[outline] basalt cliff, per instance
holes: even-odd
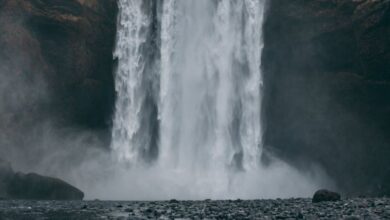
[[[362,0],[358,1],[346,0],[271,0],[268,15],[265,25],[265,46],[263,66],[265,81],[265,119],[266,123],[265,144],[281,156],[304,168],[306,161],[315,161],[322,165],[344,191],[352,194],[375,195],[390,194],[390,165],[389,160],[390,154],[390,2],[385,0]]]

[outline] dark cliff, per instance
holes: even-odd
[[[112,53],[115,41],[117,6],[115,0],[0,0],[0,156],[12,162],[15,169],[25,172],[36,172],[48,175],[55,175],[63,178],[79,163],[83,161],[87,151],[91,148],[104,148],[109,141],[111,117],[115,98],[113,74],[114,63]]]
[[[319,162],[336,181],[340,188],[347,193],[377,195],[390,194],[390,41],[390,2],[386,0],[373,1],[369,0],[354,1],[346,0],[271,0],[265,27],[265,44],[263,65],[265,73],[265,114],[266,130],[264,135],[266,147],[284,158],[302,167],[306,165],[305,161]]]
[[[112,71],[113,67],[112,54],[116,30],[116,18],[117,8],[115,0],[0,0],[0,54],[2,79],[6,78],[8,81],[21,84],[29,84],[24,88],[40,83],[39,87],[45,87],[47,96],[44,102],[40,103],[46,113],[55,113],[64,122],[86,127],[106,127],[109,123],[114,101],[114,89]],[[37,93],[35,88],[23,95],[27,99],[31,99],[32,93]],[[39,108],[36,103],[24,107],[27,108]],[[3,86],[3,93],[14,93]]]

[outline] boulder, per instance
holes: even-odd
[[[82,200],[84,196],[84,193],[75,187],[59,179],[40,175],[33,173],[24,174],[20,172],[14,172],[10,164],[0,159],[0,199],[12,199],[35,200]]]
[[[39,200],[82,200],[84,196],[83,192],[71,185],[59,179],[50,177],[43,176],[33,173],[25,174],[19,173],[15,173],[8,181],[6,190],[8,198],[16,199]]]
[[[321,189],[321,190],[316,191],[312,199],[312,202],[315,203],[329,201],[339,201],[341,199],[341,195],[339,193],[330,191],[325,189]]]

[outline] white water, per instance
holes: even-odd
[[[316,188],[316,184],[283,162],[278,161],[267,167],[261,165],[262,143],[261,111],[262,89],[261,57],[263,48],[262,27],[264,18],[265,0],[167,0],[161,1],[121,0],[117,42],[115,54],[118,60],[118,69],[116,75],[116,90],[118,94],[113,128],[112,147],[116,158],[126,167],[115,188],[119,197],[125,199],[159,199],[180,198],[187,199],[216,198],[265,198],[309,195]],[[157,137],[150,129],[155,123],[158,127],[158,140],[155,147],[152,139]],[[158,154],[156,158],[149,157],[152,147],[158,148]],[[150,110],[154,105],[158,113],[153,118]],[[151,42],[159,42],[154,52],[150,46]],[[150,56],[151,52],[160,56]]]
[[[257,0],[245,1],[222,1],[214,6],[210,0],[185,1],[170,1],[165,2],[162,16],[161,69],[159,116],[161,123],[160,163],[168,168],[174,168],[198,172],[202,175],[206,172],[226,172],[233,163],[234,155],[243,154],[242,165],[245,169],[251,169],[257,166],[261,148],[260,104],[261,98],[261,80],[260,65],[262,45],[261,38],[263,3]]]

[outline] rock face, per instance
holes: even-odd
[[[313,195],[312,202],[315,203],[329,201],[339,201],[341,198],[340,194],[328,190],[322,189],[323,190],[319,190]]]
[[[370,0],[314,0],[271,0],[265,27],[265,45],[263,61],[265,74],[265,117],[266,129],[264,137],[267,148],[282,157],[302,167],[306,165],[303,161],[318,161],[336,181],[340,188],[350,194],[364,194],[377,195],[390,194],[390,138],[389,134],[390,130],[390,2],[383,0],[374,1]]]
[[[111,116],[114,104],[113,59],[112,53],[115,41],[117,8],[116,0],[0,0],[0,155],[5,155],[18,170],[32,170],[42,173],[66,175],[71,167],[63,164],[68,163],[77,164],[76,160],[81,161],[87,147],[101,147],[109,145]],[[54,152],[62,152],[61,159],[52,157]],[[60,171],[54,166],[61,167]]]
[[[63,119],[62,121],[85,127],[107,127],[110,117],[114,100],[114,89],[112,72],[113,66],[112,51],[115,38],[117,5],[115,0],[0,0],[0,62],[0,79],[31,89],[21,95],[22,98],[33,99],[45,88],[45,101],[35,102],[33,108],[41,107],[47,112],[43,114],[53,113]],[[1,92],[16,96],[11,88],[3,88]]]
[[[115,40],[117,7],[115,0],[0,0],[0,155],[8,157],[18,170],[36,170],[52,174],[65,175],[63,170],[50,172],[50,166],[61,166],[62,160],[69,164],[77,164],[76,158],[85,154],[87,143],[79,144],[78,138],[84,138],[84,136],[68,137],[82,132],[99,133],[108,133],[114,103],[113,62],[112,52]],[[12,198],[57,199],[82,199],[82,192],[59,180],[34,174],[12,174],[7,176],[7,181],[0,182],[0,198],[6,193]],[[68,147],[81,148],[76,151],[77,155],[67,156],[65,152],[72,152]],[[64,150],[60,157],[54,158],[52,153]],[[68,139],[77,140],[72,144],[68,144]],[[52,161],[45,164],[39,164],[45,161]],[[58,127],[67,131],[58,131]],[[45,166],[49,169],[40,169]]]

